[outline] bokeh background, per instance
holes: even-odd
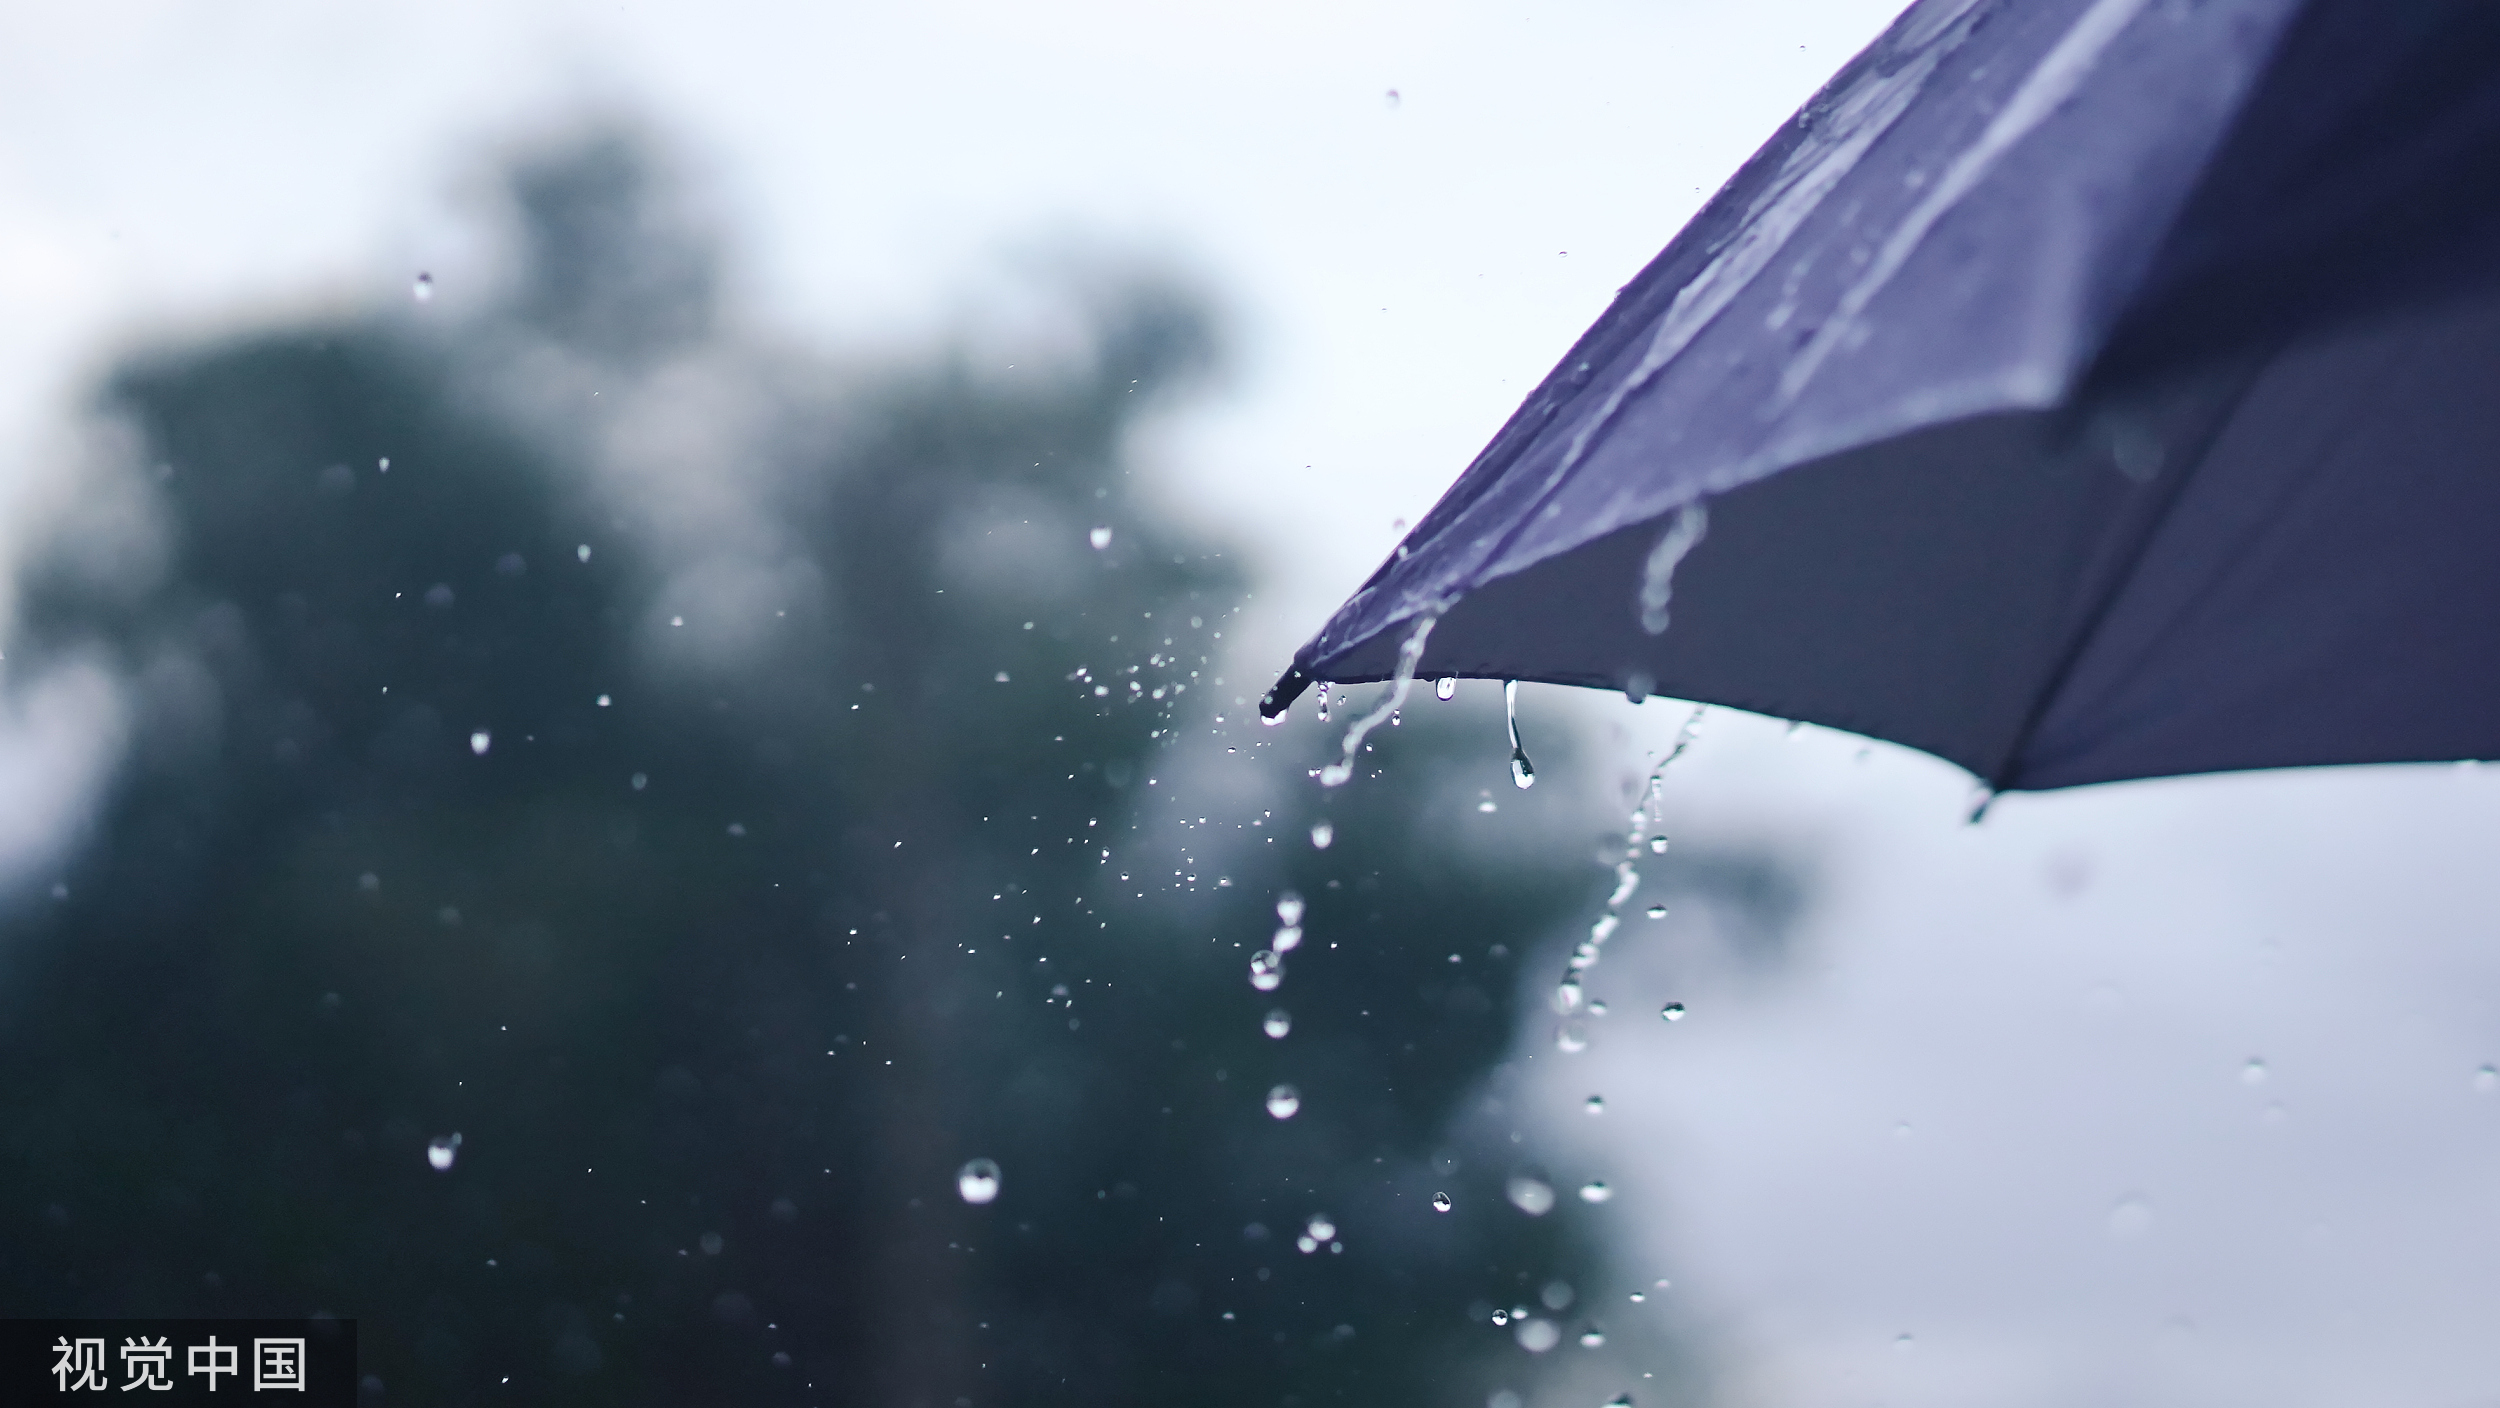
[[[1512,789],[1495,691],[1413,700],[1344,790],[1309,779],[1352,712],[1262,729],[1245,706],[1632,272],[1894,7],[1890,4],[1174,7],[12,4],[0,53],[0,881],[0,1309],[12,1315],[354,1315],[372,1402],[1534,1404],[2473,1404],[2500,1401],[2500,1076],[2498,784],[2475,768],[2364,769],[2152,783],[2001,801],[1967,827],[1967,778],[1917,754],[1720,710],[1647,794],[1688,707],[1523,689],[1537,788]],[[1628,855],[1640,879],[1576,1012],[1556,1011],[1564,954],[1606,915]],[[1306,906],[1278,986],[1251,984],[1287,896]],[[960,1192],[972,1159],[1000,1167],[993,1201]]]

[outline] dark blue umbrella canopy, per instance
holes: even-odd
[[[1946,757],[2001,790],[2258,767],[2500,757],[2500,5],[2449,0],[1924,0],[1838,75],[1629,286],[1379,570],[1300,652],[1261,710],[1277,714],[1313,682],[1391,679],[1406,646],[1419,676],[1517,678],[1705,700],[1895,740]]]

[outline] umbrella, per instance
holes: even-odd
[[[1928,0],[1912,8],[1769,142],[1631,284],[1379,569],[1302,649],[1260,708],[1274,718],[1312,683],[1463,676],[1542,681],[1710,701],[1893,740],[1946,757],[1996,791],[2289,765],[2487,758],[2500,754],[2500,7],[2449,0],[1998,0]]]

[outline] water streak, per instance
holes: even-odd
[[[2070,100],[2107,49],[2147,5],[2148,0],[2097,0],[2034,67],[1971,146],[1963,150],[1888,238],[1868,268],[1840,297],[1833,313],[1781,375],[1781,399],[1793,400],[1833,352],[1863,336],[1860,317],[1909,260],[1938,222],[1976,188],[2004,156]]]
[[[1338,787],[1351,779],[1365,736],[1382,722],[1393,716],[1402,705],[1410,689],[1428,637],[1438,619],[1438,612],[1426,612],[1419,617],[1415,628],[1401,646],[1390,690],[1380,704],[1349,727],[1343,741],[1341,759],[1321,769],[1319,780],[1324,787]]]
[[[1653,636],[1663,634],[1668,627],[1673,574],[1689,552],[1700,542],[1707,530],[1707,509],[1698,501],[1679,508],[1646,559],[1638,595],[1639,619],[1643,630]]]

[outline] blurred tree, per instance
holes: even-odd
[[[1242,582],[1228,557],[1155,513],[1130,482],[1129,432],[1213,365],[1217,343],[1200,301],[1170,281],[1070,272],[1062,352],[1011,377],[976,337],[937,359],[847,372],[723,329],[718,253],[632,134],[606,129],[520,158],[509,181],[523,256],[509,296],[461,320],[431,307],[251,333],[132,358],[103,399],[135,432],[137,494],[90,493],[28,581],[21,662],[104,648],[119,662],[139,718],[129,763],[62,887],[12,910],[0,991],[0,1300],[13,1315],[341,1314],[360,1318],[369,1398],[466,1403],[502,1386],[543,1403],[1314,1403],[1476,1400],[1523,1355],[1487,1314],[1553,1276],[1601,1277],[1587,1226],[1504,1203],[1513,1150],[1470,1144],[1458,1115],[1510,1046],[1521,953],[1604,890],[1553,787],[1490,849],[1461,835],[1479,780],[1503,775],[1488,722],[1456,708],[1375,735],[1395,769],[1333,794],[1303,784],[1316,734],[1261,735],[1219,673]],[[1308,902],[1282,991],[1247,982],[1287,890]],[[1004,1167],[995,1202],[967,1203],[956,1172],[975,1157]],[[1270,1087],[1290,1083],[1300,1110],[1272,1118]]]

